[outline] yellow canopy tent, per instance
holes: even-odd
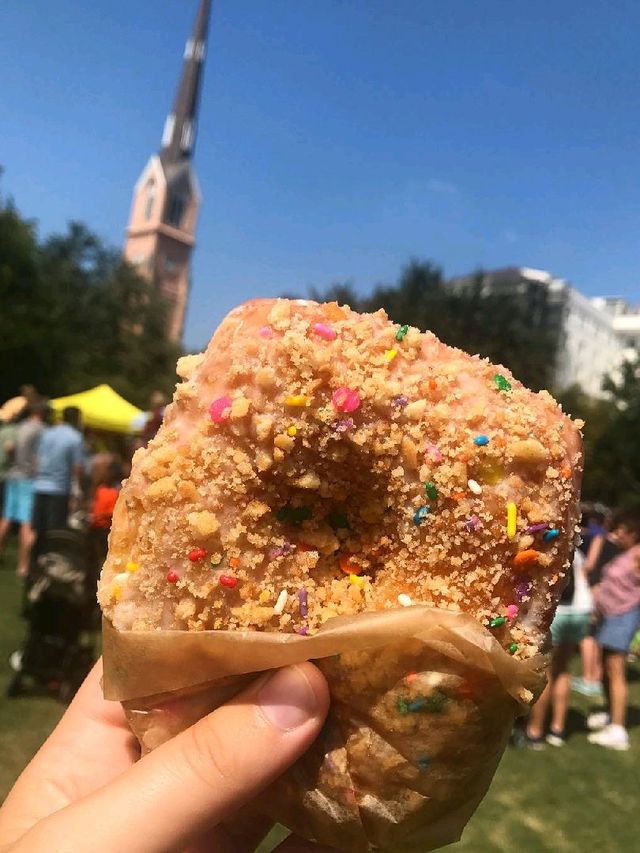
[[[140,425],[144,423],[144,413],[123,398],[107,384],[102,384],[86,391],[51,400],[50,404],[56,413],[61,413],[63,409],[69,406],[75,406],[81,410],[83,418],[83,425],[89,428],[104,430],[121,433],[129,433],[139,431]]]

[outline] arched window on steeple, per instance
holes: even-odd
[[[150,178],[146,185],[146,190],[144,214],[146,220],[150,219],[152,215],[156,197],[156,187],[154,179]]]

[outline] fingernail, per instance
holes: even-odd
[[[259,691],[259,702],[263,713],[272,724],[285,731],[297,728],[313,717],[317,709],[317,699],[309,681],[298,667],[290,666],[276,672]]]

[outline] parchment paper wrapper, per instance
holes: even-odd
[[[103,625],[104,697],[122,702],[130,724],[145,751],[151,750],[229,699],[262,671],[313,659],[327,678],[331,693],[331,708],[324,730],[308,752],[254,803],[255,809],[306,838],[347,852],[377,850],[389,853],[422,853],[458,840],[465,825],[486,792],[505,747],[516,715],[525,710],[543,687],[545,659],[541,656],[522,663],[510,656],[487,630],[469,616],[422,606],[331,619],[316,636],[234,631],[202,631],[117,632],[106,620]]]

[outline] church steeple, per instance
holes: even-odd
[[[162,138],[161,159],[164,164],[174,163],[191,157],[195,143],[198,103],[204,64],[211,0],[201,0],[194,24],[192,36],[186,41],[183,70],[172,110],[167,117]]]
[[[124,255],[149,282],[150,292],[158,295],[167,306],[167,330],[170,337],[178,342],[182,335],[190,288],[190,256],[195,243],[195,232],[201,198],[192,160],[196,131],[199,95],[201,87],[211,0],[200,0],[192,35],[185,48],[183,69],[172,111],[167,118],[160,152],[151,156],[135,187]]]

